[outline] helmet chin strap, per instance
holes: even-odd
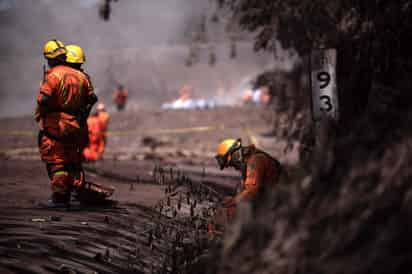
[[[231,157],[230,164],[232,166],[236,169],[238,170],[242,170],[244,164],[243,161],[243,151],[242,147],[241,147],[237,149],[237,150],[233,152]]]

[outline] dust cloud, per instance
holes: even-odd
[[[120,83],[128,87],[131,94],[131,106],[138,107],[152,105],[157,105],[176,96],[176,90],[184,84],[193,85],[197,96],[215,96],[218,89],[238,94],[242,83],[274,64],[273,55],[268,53],[254,54],[252,38],[239,42],[237,59],[229,58],[229,38],[224,36],[224,22],[208,23],[209,35],[214,42],[200,46],[198,63],[189,68],[184,64],[189,52],[189,34],[202,16],[210,16],[214,9],[213,1],[195,0],[121,0],[113,3],[110,21],[106,22],[98,18],[98,0],[0,0],[0,107],[0,117],[27,115],[31,114],[35,105],[35,98],[43,73],[42,45],[49,39],[60,39],[67,44],[74,43],[81,45],[85,51],[87,60],[85,68],[91,77],[97,93],[102,101],[110,104],[111,92]],[[216,64],[212,67],[208,63],[211,45],[216,53]]]

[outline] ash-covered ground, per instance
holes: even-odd
[[[402,120],[399,113],[388,118],[373,114],[355,127],[355,134],[338,129],[339,137],[329,134],[334,125],[326,126],[317,133],[321,141],[313,145],[306,141],[305,132],[310,116],[300,113],[292,117],[283,112],[274,114],[270,109],[246,107],[172,111],[147,109],[112,113],[108,146],[102,161],[85,165],[88,180],[115,186],[114,203],[103,207],[74,208],[69,211],[36,209],[36,203],[47,199],[50,194],[48,178],[36,148],[36,125],[31,117],[1,119],[3,126],[0,137],[1,192],[0,199],[0,273],[260,273],[402,273],[411,268],[410,259],[411,198],[410,181],[411,145],[410,120]],[[240,218],[224,232],[209,233],[207,225],[213,216],[225,224],[225,216],[219,216],[218,206],[220,198],[233,192],[240,179],[236,171],[218,171],[213,156],[217,143],[225,137],[241,137],[245,143],[253,142],[282,161],[289,174],[289,184],[278,184],[268,207],[265,203],[253,214],[246,208],[241,208]],[[276,136],[264,137],[274,126]]]
[[[208,237],[206,223],[214,213],[220,198],[233,192],[239,180],[239,175],[233,171],[221,171],[217,169],[213,156],[218,142],[227,137],[241,137],[245,143],[256,142],[288,165],[293,165],[297,160],[297,147],[289,148],[285,154],[286,143],[272,138],[261,138],[259,134],[268,132],[268,118],[271,114],[270,110],[253,107],[238,108],[220,108],[205,110],[180,110],[172,111],[148,109],[112,113],[109,128],[108,145],[102,161],[85,164],[87,180],[114,186],[116,191],[112,198],[115,203],[109,206],[74,208],[68,211],[36,208],[36,203],[47,200],[50,194],[49,183],[44,164],[40,161],[36,143],[37,127],[32,117],[2,119],[3,128],[0,137],[1,192],[0,197],[0,273],[166,273],[178,268],[190,272],[190,264],[205,251],[210,243],[219,239]]]

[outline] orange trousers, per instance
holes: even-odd
[[[82,157],[80,148],[76,145],[63,143],[47,136],[42,132],[40,132],[38,142],[41,157],[46,166],[47,171],[51,184],[52,193],[69,194],[73,188],[77,188],[82,186],[84,182],[84,173],[81,162]]]
[[[84,183],[84,172],[82,168],[81,164],[57,164],[47,163],[46,167],[51,184],[51,189],[53,193],[68,194],[74,189],[79,189]]]

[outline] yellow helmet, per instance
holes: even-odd
[[[73,44],[65,46],[67,50],[66,57],[66,62],[68,63],[83,64],[85,61],[85,56],[83,50],[80,46]]]
[[[65,47],[63,42],[55,39],[54,39],[46,42],[43,48],[43,53],[45,58],[49,59],[53,59],[63,54],[66,54],[67,51]]]
[[[231,159],[231,155],[237,150],[241,148],[241,139],[237,139],[237,140],[228,138],[230,139],[228,139],[223,140],[218,146],[217,151],[215,158],[217,161],[221,170],[226,167],[227,167]]]

